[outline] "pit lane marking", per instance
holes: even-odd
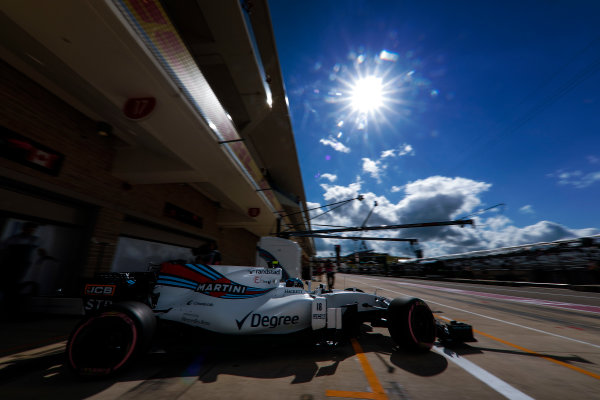
[[[28,343],[0,349],[0,354],[8,356],[13,355],[17,352],[25,353],[28,351],[55,345],[58,344],[62,344],[66,343],[68,336],[64,335],[60,335]]]
[[[484,332],[477,330],[473,328],[473,331],[481,335],[504,344],[511,347],[515,348],[528,353],[557,364],[571,369],[594,378],[600,380],[600,375],[595,373],[567,363],[555,359],[551,357],[545,356],[539,353],[534,351],[493,336]],[[448,321],[452,320],[441,316],[436,317]]]
[[[431,349],[462,368],[467,372],[487,385],[505,397],[511,400],[533,400],[533,398],[520,391],[491,373],[462,357],[450,350],[440,347],[435,346]]]
[[[350,391],[328,390],[326,392],[326,396],[331,397],[340,397],[364,399],[383,400],[388,400],[386,393],[369,363],[362,348],[356,339],[352,337],[351,341],[353,348],[357,356],[371,388],[374,392],[358,392]]]
[[[586,370],[537,353],[533,351],[492,336],[483,332],[477,330],[473,328],[473,331],[477,333],[507,345],[535,355],[539,357],[566,367],[594,378],[596,379],[600,379],[600,375],[594,373]],[[525,326],[507,321],[501,320],[481,314],[446,305],[444,304],[424,299],[426,302],[436,304],[453,309],[501,322],[543,333],[565,339],[600,348],[600,346],[563,336]],[[375,288],[397,294],[408,295],[408,294],[391,290],[373,286]],[[443,319],[448,320],[447,318],[439,316]]]
[[[446,307],[452,309],[471,314],[484,318],[489,319],[506,324],[512,325],[521,328],[552,336],[590,346],[600,349],[600,345],[598,345],[561,335],[545,331],[508,321],[496,318],[482,314],[451,306],[423,298],[426,302]],[[412,296],[408,294],[375,286],[371,286],[377,289],[406,296]],[[365,282],[353,280],[356,282],[363,283]]]
[[[513,292],[529,294],[549,294],[549,292],[558,290],[563,288],[553,288],[537,287],[538,291],[533,290],[529,290],[509,289],[502,287],[493,286],[494,290],[506,292]],[[451,286],[475,288],[478,289],[489,289],[491,285],[481,285],[469,283],[459,283],[444,281],[444,286],[447,285]],[[587,299],[598,299],[598,296],[583,296],[574,294],[554,293],[550,293],[556,297],[569,297]],[[374,277],[369,279],[375,279]],[[567,288],[562,290],[568,290]]]
[[[526,352],[534,355],[538,357],[552,362],[562,366],[566,367],[594,378],[600,380],[600,375],[573,365],[555,359],[541,354],[523,347],[485,333],[477,330],[473,328],[473,331],[479,334],[487,337],[491,339]]]
[[[44,356],[56,353],[57,354],[65,350],[66,344],[66,340],[35,348],[32,348],[18,353],[10,354],[0,357],[0,370],[10,364],[10,363],[26,359],[29,359]],[[18,346],[14,348],[17,349],[22,348],[26,346]]]
[[[583,369],[540,354],[504,340],[493,336],[473,328],[473,331],[494,340],[507,345],[535,355],[539,357],[566,367],[597,379],[600,379],[600,375],[594,373]],[[561,338],[570,340],[584,344],[587,344],[596,347],[600,347],[596,345],[570,338],[558,335],[521,325],[497,319],[492,317],[488,317],[484,315],[459,309],[454,307],[444,305],[440,303],[429,301],[436,304],[484,317],[501,322],[536,331]],[[438,317],[449,321],[451,320],[444,317],[438,316]]]
[[[600,307],[596,306],[546,300],[514,296],[492,293],[452,288],[448,288],[441,286],[428,285],[404,282],[393,281],[392,284],[404,286],[409,286],[446,292],[471,296],[497,299],[533,305],[544,306],[561,309],[572,310],[595,314],[600,314]],[[380,279],[364,277],[367,279],[381,281]]]

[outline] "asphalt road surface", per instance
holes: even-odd
[[[0,357],[0,399],[7,399],[189,399],[444,399],[600,399],[600,293],[576,292],[568,289],[494,286],[354,275],[336,274],[336,288],[355,287],[387,297],[416,296],[426,301],[439,319],[463,321],[473,325],[476,342],[446,348],[439,343],[427,354],[410,354],[395,347],[386,329],[363,326],[361,335],[336,346],[264,341],[241,341],[237,343],[216,343],[200,338],[193,348],[173,346],[169,352],[153,351],[132,368],[117,377],[105,380],[77,380],[63,365],[64,340]]]

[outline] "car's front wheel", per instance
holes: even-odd
[[[417,351],[427,351],[431,349],[435,340],[436,334],[436,329],[435,320],[430,309],[423,300],[416,298],[396,298],[389,305],[387,312],[388,329],[393,340],[400,346],[408,350]]]

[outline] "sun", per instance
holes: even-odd
[[[410,76],[405,73],[398,72],[394,65],[389,65],[376,62],[370,63],[362,59],[346,66],[336,64],[333,70],[334,74],[330,75],[330,80],[335,80],[335,86],[328,92],[327,103],[340,105],[334,112],[337,123],[336,131],[339,139],[343,134],[340,123],[348,122],[352,125],[345,125],[344,132],[360,131],[368,132],[372,125],[378,132],[383,125],[393,127],[390,118],[401,117],[409,105],[405,96],[409,90]]]
[[[351,105],[354,110],[360,113],[365,114],[376,112],[383,106],[384,101],[384,89],[382,79],[372,75],[357,80],[352,87],[351,100]]]

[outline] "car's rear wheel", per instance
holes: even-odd
[[[388,329],[393,340],[400,346],[408,350],[415,351],[427,351],[431,349],[435,340],[436,334],[435,320],[431,311],[427,305],[423,300],[416,298],[396,298],[390,304],[387,311]]]
[[[76,326],[69,339],[66,351],[68,366],[77,374],[81,376],[98,377],[108,376],[123,369],[128,365],[139,355],[147,351],[152,339],[156,326],[156,320],[151,308],[139,302],[124,302],[116,304],[105,310],[87,317]]]

